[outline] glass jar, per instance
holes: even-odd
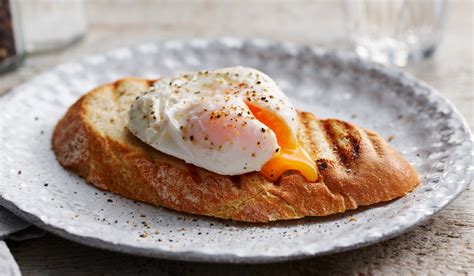
[[[18,2],[15,0],[0,0],[0,73],[14,69],[23,61],[25,54],[23,46],[23,42],[20,22]]]
[[[347,27],[349,35],[355,51],[360,57],[370,59],[376,62],[390,65],[403,66],[420,61],[433,55],[440,41],[446,10],[446,0],[441,0],[345,0]]]

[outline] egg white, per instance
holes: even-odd
[[[210,171],[224,175],[236,175],[260,170],[265,163],[271,159],[279,147],[275,133],[254,117],[247,106],[246,101],[274,113],[286,124],[295,140],[298,126],[296,111],[286,96],[272,79],[260,71],[244,67],[230,67],[212,71],[203,71],[181,74],[163,78],[158,81],[147,91],[136,99],[130,108],[128,127],[131,132],[143,141],[158,150]]]

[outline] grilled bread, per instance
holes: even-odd
[[[60,164],[84,177],[91,184],[129,198],[189,213],[250,222],[264,222],[313,216],[324,216],[401,197],[415,188],[420,180],[415,170],[405,159],[377,134],[340,120],[331,119],[321,120],[306,112],[299,112],[300,122],[299,138],[318,165],[320,176],[317,183],[309,183],[298,172],[287,172],[275,183],[270,182],[257,172],[234,176],[218,175],[160,152],[142,142],[129,132],[126,126],[128,109],[135,98],[152,84],[151,80],[127,78],[97,88],[85,95],[74,104],[56,126],[52,142],[53,149]]]

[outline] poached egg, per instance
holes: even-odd
[[[315,163],[300,144],[297,137],[298,123],[297,112],[287,97],[271,78],[258,70],[239,66],[210,71],[202,71],[175,75],[161,78],[147,91],[137,98],[130,108],[128,127],[131,132],[145,143],[160,151],[216,173],[224,175],[236,175],[257,171],[272,181],[276,180],[286,171],[293,170],[298,171],[309,181],[317,181],[318,171]]]

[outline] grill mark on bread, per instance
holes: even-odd
[[[301,123],[304,127],[304,131],[303,134],[306,139],[305,140],[309,145],[309,152],[311,156],[316,163],[318,171],[322,172],[326,171],[329,167],[331,162],[338,160],[334,153],[332,149],[333,148],[332,139],[328,137],[326,132],[321,125],[320,121],[313,115],[309,113],[305,112],[301,112],[300,115]]]
[[[378,135],[370,131],[365,131],[366,134],[368,139],[367,139],[378,156],[380,157],[384,156],[383,145]]]
[[[338,124],[343,125],[346,132],[345,138],[349,139],[350,146],[352,150],[352,160],[359,158],[360,154],[360,150],[361,136],[357,128],[352,125],[342,121],[338,121],[337,120]]]
[[[355,160],[359,158],[360,154],[360,144],[361,140],[360,135],[355,127],[347,123],[337,120],[330,119],[322,121],[322,125],[324,130],[327,135],[327,141],[332,143],[332,149],[334,153],[338,158],[341,163],[346,167],[350,167],[351,163]]]

